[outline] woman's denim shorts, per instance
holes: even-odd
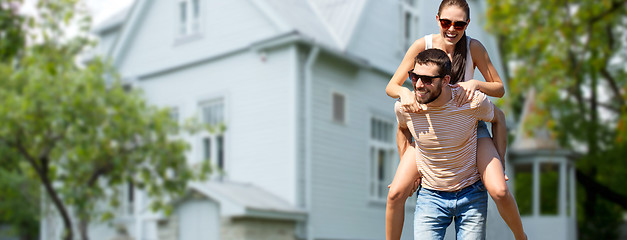
[[[487,128],[487,126],[485,122],[483,121],[478,121],[477,132],[477,139],[485,137],[491,138],[491,136]]]

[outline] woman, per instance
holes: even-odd
[[[402,85],[408,77],[408,71],[414,67],[414,57],[421,51],[431,48],[438,48],[446,52],[452,60],[452,70],[451,83],[463,89],[462,93],[453,100],[460,106],[472,99],[475,90],[479,90],[490,96],[501,97],[505,94],[502,82],[491,61],[485,48],[479,41],[466,36],[465,31],[470,19],[470,10],[466,0],[443,0],[439,7],[436,19],[440,27],[440,33],[426,36],[415,41],[409,49],[399,67],[387,86],[386,92],[390,97],[399,98],[405,111],[410,112],[420,112],[423,107],[417,104],[414,93]],[[485,123],[479,121],[477,137],[477,167],[488,192],[495,202],[500,214],[514,234],[516,239],[526,239],[516,203],[505,182],[504,167],[499,159],[504,159],[505,146],[492,141]],[[393,181],[389,186],[388,203],[386,211],[386,239],[399,239],[403,225],[405,200],[413,193],[419,174],[416,165],[416,150],[413,146],[399,147],[399,152],[402,158]],[[487,82],[473,79],[475,66],[482,74]],[[403,136],[400,132],[396,140],[403,142],[412,136]]]

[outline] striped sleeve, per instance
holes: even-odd
[[[399,127],[403,128],[407,128],[407,119],[406,115],[408,115],[401,109],[401,105],[400,101],[396,101],[395,104],[394,108],[396,115],[397,122]]]
[[[474,95],[473,99],[471,103],[471,108],[475,110],[474,112],[476,117],[478,120],[482,120],[487,122],[491,122],[493,120],[494,116],[494,104],[489,100],[485,94],[477,90]]]

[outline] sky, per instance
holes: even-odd
[[[96,25],[100,23],[117,12],[131,5],[135,0],[82,0],[86,2],[88,7],[92,13],[93,23]]]
[[[131,5],[135,0],[82,0],[82,2],[86,3],[89,10],[91,11],[94,25],[97,25],[111,16],[117,12]],[[36,0],[24,0],[24,4],[22,6],[21,11],[26,14],[30,14],[34,13]]]

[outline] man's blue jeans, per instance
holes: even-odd
[[[416,240],[433,239],[443,239],[447,228],[453,220],[455,221],[456,239],[485,239],[486,233],[487,201],[487,194],[484,185],[480,180],[472,185],[455,192],[448,192],[432,190],[422,188],[418,190],[417,205],[416,203],[414,226],[414,235]]]

